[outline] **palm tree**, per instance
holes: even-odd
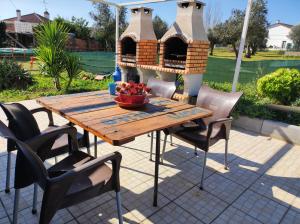
[[[37,42],[37,47],[35,52],[37,59],[40,63],[40,69],[42,73],[52,77],[54,82],[54,84],[57,90],[61,90],[60,79],[60,75],[65,69],[64,61],[65,55],[65,48],[67,43],[68,37],[68,28],[63,24],[55,21],[53,22],[48,22],[41,25],[36,28],[35,35]]]

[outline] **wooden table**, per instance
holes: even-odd
[[[154,131],[156,131],[156,144],[155,167],[154,190],[154,196],[153,205],[157,207],[158,180],[160,149],[160,131],[166,128],[181,124],[194,119],[207,117],[212,115],[211,111],[188,104],[160,97],[150,97],[150,103],[143,108],[134,110],[129,110],[121,108],[114,103],[114,96],[109,95],[106,91],[97,91],[91,92],[57,96],[45,97],[37,99],[38,103],[52,111],[62,116],[71,122],[96,136],[113,145],[119,146],[129,142],[134,141],[135,137]]]

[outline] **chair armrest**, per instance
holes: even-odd
[[[47,113],[49,121],[49,125],[47,126],[54,126],[54,122],[52,112],[46,108],[42,107],[40,108],[38,108],[30,110],[31,114],[40,113],[38,112],[43,112]]]
[[[210,139],[211,137],[212,132],[214,127],[217,125],[218,125],[225,128],[226,134],[226,139],[230,138],[229,137],[229,133],[231,128],[231,125],[233,118],[231,117],[227,118],[223,118],[210,122],[208,126],[207,139]]]
[[[70,180],[74,181],[81,176],[84,176],[88,174],[91,170],[95,169],[109,161],[113,162],[112,163],[112,167],[113,171],[112,175],[113,183],[116,188],[117,191],[121,190],[120,189],[120,185],[119,176],[120,166],[122,157],[121,153],[117,152],[115,152],[92,160],[80,166],[68,171],[60,176],[52,178],[51,177],[51,181],[53,184],[58,183],[65,181],[69,182]]]
[[[77,150],[79,149],[78,145],[77,136],[77,130],[76,128],[65,125],[63,126],[55,127],[50,131],[42,133],[39,135],[26,141],[26,145],[27,144],[36,151],[41,152],[44,150],[40,147],[42,146],[48,142],[50,141],[54,141],[61,136],[61,135],[66,134],[68,135],[69,139],[72,143],[72,151]],[[49,149],[43,149],[47,151]]]

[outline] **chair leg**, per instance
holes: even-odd
[[[153,136],[153,132],[152,131],[150,135],[151,137],[151,141],[150,145],[151,143],[150,150],[150,161],[153,161],[152,156],[153,158],[153,138],[154,140]]]
[[[197,156],[198,154],[197,150],[197,146],[195,146],[194,151],[194,155]]]
[[[94,155],[97,159],[97,136],[94,136]]]
[[[38,184],[36,183],[34,183],[34,188],[33,197],[33,201],[32,214],[36,214],[37,212],[37,205],[38,191]]]
[[[163,165],[164,160],[164,156],[166,148],[167,136],[168,135],[165,135],[163,144],[163,148],[161,156],[161,162]]]
[[[121,199],[120,192],[116,192],[117,208],[118,214],[119,224],[123,224],[123,216],[121,203]]]
[[[170,136],[170,145],[173,146],[174,146],[173,142],[173,138],[171,133]]]
[[[6,172],[7,170],[6,179],[6,185],[5,192],[8,193],[10,192],[10,185],[11,169],[11,152],[8,152],[7,159],[7,168]]]
[[[203,190],[203,183],[205,172],[206,164],[207,156],[207,152],[205,151],[204,153],[203,164],[201,178],[200,186],[200,190]]]
[[[225,143],[225,149],[224,164],[225,170],[228,170],[228,140],[226,140]]]
[[[20,189],[15,189],[15,194],[14,203],[13,218],[13,222],[11,223],[16,224],[17,224],[18,220],[18,215],[19,201],[20,193]]]

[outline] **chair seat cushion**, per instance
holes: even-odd
[[[100,188],[106,184],[110,180],[112,176],[112,170],[108,165],[104,164],[96,167],[90,170],[74,179],[71,185],[66,194],[67,199],[66,202],[67,204],[72,202],[78,200],[80,201],[77,196],[73,198],[74,195],[78,193],[84,197],[81,198],[83,199],[92,195],[98,194]],[[80,151],[76,151],[70,155],[48,169],[48,175],[53,178],[62,175],[68,171],[81,166],[95,158],[86,153]],[[83,196],[86,195],[87,193],[87,197]]]
[[[199,148],[206,151],[208,150],[207,133],[207,129],[205,130],[195,130],[187,128],[186,129],[175,133],[175,134],[172,135],[182,140],[183,141],[198,147]],[[219,130],[218,128],[214,128],[211,135],[211,138],[213,138],[218,134]]]

